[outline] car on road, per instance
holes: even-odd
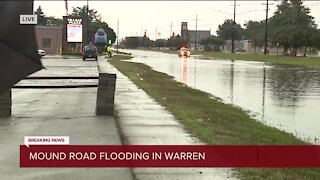
[[[98,57],[98,50],[96,46],[92,45],[88,45],[84,47],[83,46],[82,53],[82,57],[83,61],[87,59],[88,58],[94,58],[96,61]]]
[[[44,50],[38,49],[38,55],[43,56],[47,55],[46,54],[46,52]]]
[[[179,51],[178,52],[179,57],[190,57],[191,54],[189,49],[186,47],[181,47]]]

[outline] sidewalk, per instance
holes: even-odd
[[[13,113],[11,118],[0,118],[0,180],[40,180],[44,179],[49,180],[86,180],[90,179],[95,180],[108,179],[112,180],[125,179],[133,179],[132,174],[130,169],[122,168],[19,168],[19,145],[22,145],[24,136],[48,135],[59,136],[70,136],[70,144],[89,145],[121,145],[119,134],[114,117],[108,116],[96,116],[95,112],[97,88],[77,88],[75,89],[13,89],[12,93],[13,101]],[[70,59],[66,60],[58,59],[47,59],[43,61],[48,70],[43,70],[33,75],[36,76],[98,76],[97,63],[93,61],[84,62],[80,59]],[[50,80],[32,81],[34,80],[30,80],[19,83],[24,85],[29,84],[49,85],[61,84],[75,84],[79,83],[73,80],[62,80],[56,81]],[[86,82],[80,82],[81,84]]]
[[[145,93],[145,92],[137,87],[134,83],[108,63],[106,64],[108,71],[117,74],[117,78],[115,100],[116,119],[120,129],[122,138],[125,144],[134,145],[190,145],[203,144],[198,140],[190,136],[184,129],[182,125],[166,110]],[[236,179],[236,172],[231,169],[215,168],[134,168],[133,172],[136,179],[141,180],[151,179],[152,180],[160,179],[167,180],[177,180],[218,179]]]

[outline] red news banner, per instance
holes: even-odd
[[[288,167],[290,168],[301,167],[320,168],[320,146],[316,145],[296,146],[226,146],[201,145],[110,145],[31,145],[29,148],[24,145],[20,145],[20,167],[59,167],[63,168],[72,167],[94,167],[98,168],[105,167],[196,167],[256,167],[260,168],[265,167]]]

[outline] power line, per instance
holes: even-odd
[[[116,46],[117,50],[117,54],[118,52],[118,48],[119,42],[118,44],[119,40],[118,42],[119,38],[119,18],[117,21],[117,48]]]

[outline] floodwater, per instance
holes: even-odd
[[[320,144],[320,67],[308,68],[295,66],[277,65],[273,65],[262,62],[257,62],[234,60],[222,60],[206,59],[196,56],[189,58],[179,58],[178,55],[136,50],[126,50],[134,55],[132,61],[144,63],[157,71],[162,72],[174,77],[176,80],[186,84],[191,87],[204,91],[222,99],[226,103],[230,103],[250,111],[250,114],[257,120],[263,123],[291,133],[304,140],[316,144]]]

